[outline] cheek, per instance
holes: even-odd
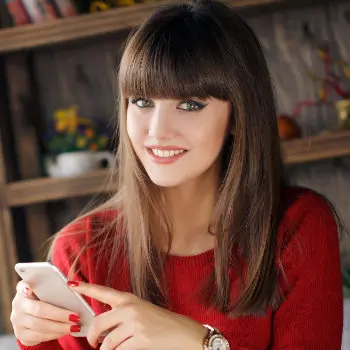
[[[143,141],[145,133],[145,126],[141,119],[134,113],[128,112],[127,115],[127,132],[130,139],[134,147],[135,149],[143,143]]]
[[[196,145],[201,152],[206,152],[208,156],[212,156],[216,155],[221,151],[223,144],[228,132],[228,122],[229,118],[223,118],[218,118],[214,121],[210,120],[210,122],[204,123],[200,126],[194,129],[193,135],[195,136],[193,141],[197,144]]]

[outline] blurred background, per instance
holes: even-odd
[[[39,261],[45,258],[45,243],[51,235],[75,217],[103,188],[107,191],[106,173],[113,160],[115,115],[114,77],[125,41],[131,29],[141,23],[160,3],[177,1],[160,1],[107,0],[101,1],[75,0],[0,0],[0,258],[0,333],[9,335],[12,331],[9,318],[16,279],[12,268],[17,261]],[[235,8],[250,24],[262,44],[275,86],[279,130],[288,177],[293,184],[309,187],[327,196],[334,204],[348,230],[350,223],[350,1],[247,0],[225,0],[224,2]],[[350,263],[349,243],[345,236],[341,241],[345,306],[346,311],[350,285],[348,270]],[[344,349],[350,349],[350,335],[346,332],[350,326],[346,320],[344,327]],[[0,341],[0,348],[10,350],[10,345]]]

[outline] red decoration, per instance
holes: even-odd
[[[333,67],[336,66],[342,68],[343,71],[346,78],[350,80],[350,66],[345,61],[339,60],[334,60],[331,55],[330,50],[326,47],[318,47],[317,52],[318,56],[322,59],[323,63],[324,72],[324,76],[320,77],[315,75],[308,69],[307,73],[312,80],[321,82],[321,86],[317,100],[304,100],[299,103],[294,111],[293,116],[295,117],[300,115],[303,107],[310,107],[318,104],[325,103],[333,103],[329,98],[332,91],[342,99],[350,98],[350,92],[346,91],[341,85],[341,77],[335,73],[334,74]]]

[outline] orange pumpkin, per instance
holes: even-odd
[[[299,138],[301,135],[301,131],[299,125],[298,125],[293,117],[286,115],[281,115],[277,117],[278,130],[279,134],[281,140],[288,140],[296,138]]]

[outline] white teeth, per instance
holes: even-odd
[[[172,157],[179,154],[183,152],[183,150],[168,150],[152,149],[153,154],[154,154],[159,157]]]

